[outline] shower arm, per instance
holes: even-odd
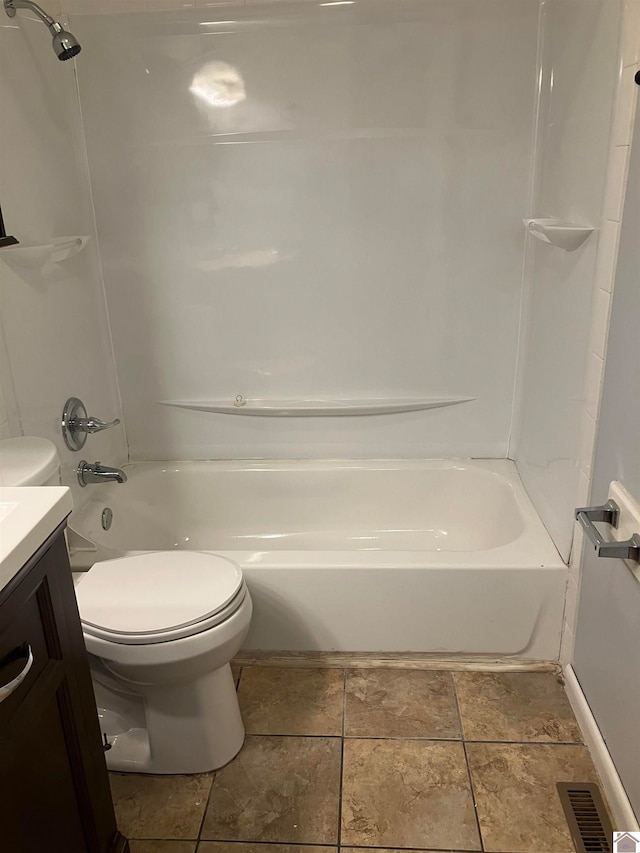
[[[62,61],[68,60],[76,56],[81,50],[81,46],[71,32],[67,31],[64,26],[48,14],[33,0],[2,0],[7,15],[11,18],[15,17],[18,9],[25,9],[31,11],[47,27],[52,38],[52,48],[58,59]]]
[[[35,13],[40,19],[47,26],[51,32],[58,32],[64,28],[50,16],[39,6],[31,0],[4,0],[4,7],[7,14],[11,18],[15,17],[17,9],[28,9]]]

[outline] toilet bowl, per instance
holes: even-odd
[[[239,752],[244,740],[244,731],[229,662],[240,648],[249,628],[253,605],[239,566],[228,560],[210,553],[186,552],[154,552],[97,563],[77,582],[76,593],[103,733],[109,746],[105,757],[111,770],[163,774],[206,772],[225,765]]]
[[[161,774],[187,774],[214,770],[229,762],[241,749],[245,734],[229,664],[248,633],[253,606],[239,567],[230,560],[208,553],[175,551],[153,552],[97,563],[76,582],[76,594],[106,750],[107,767],[112,770]],[[0,485],[39,486],[60,484],[60,461],[54,443],[34,436],[0,440]]]

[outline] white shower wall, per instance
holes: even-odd
[[[81,506],[90,490],[78,487],[75,470],[80,458],[101,459],[105,464],[120,465],[128,458],[123,426],[89,437],[83,454],[70,452],[64,445],[60,425],[63,404],[69,396],[83,397],[92,415],[110,420],[121,415],[105,304],[79,115],[73,63],[59,63],[50,47],[50,38],[41,22],[21,12],[16,18],[0,17],[0,198],[8,232],[19,238],[21,247],[46,244],[58,237],[81,235],[91,237],[83,251],[62,263],[20,263],[10,249],[0,249],[0,439],[30,434],[53,440],[61,456],[63,481],[73,488],[75,506]]]
[[[537,163],[532,216],[555,217],[591,226],[595,232],[581,248],[569,253],[530,237],[526,247],[523,352],[518,387],[515,437],[510,450],[531,498],[564,558],[569,559],[581,461],[590,454],[596,427],[584,441],[585,379],[596,349],[604,346],[608,304],[603,304],[596,274],[596,256],[602,251],[606,265],[613,265],[613,254],[606,246],[607,213],[604,203],[613,104],[619,70],[618,51],[621,5],[617,0],[553,0],[543,6],[543,38],[540,116],[536,149]],[[593,314],[602,330],[602,343],[588,346]],[[600,263],[601,279],[607,272]]]
[[[510,432],[522,286],[523,216],[528,215],[534,120],[539,3],[533,0],[369,0],[353,6],[298,2],[216,6],[175,12],[73,17],[73,28],[83,45],[78,75],[106,291],[131,455],[134,459],[278,457],[363,457],[506,456]],[[265,419],[186,411],[160,406],[166,399],[233,400],[239,394],[246,398],[474,397],[473,402],[427,412],[337,419]]]

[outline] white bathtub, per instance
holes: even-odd
[[[91,501],[71,519],[72,564],[76,570],[89,568],[96,561],[148,550],[191,549],[224,554],[242,565],[254,602],[254,618],[246,649],[394,652],[408,651],[550,660],[558,658],[567,576],[567,570],[526,495],[513,463],[507,460],[463,461],[316,461],[139,463],[126,466],[128,483],[92,486]],[[103,508],[113,510],[113,524],[107,532],[101,525]]]

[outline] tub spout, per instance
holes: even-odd
[[[103,465],[99,462],[89,463],[83,460],[79,464],[77,470],[78,482],[83,487],[89,484],[101,483],[108,481],[114,481],[121,484],[127,482],[127,475],[120,469]]]

